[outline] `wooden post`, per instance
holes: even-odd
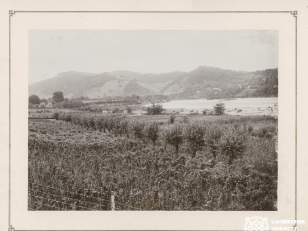
[[[111,210],[114,211],[115,211],[115,194],[113,191],[111,194]]]

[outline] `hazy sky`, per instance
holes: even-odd
[[[252,71],[278,67],[278,31],[254,31],[250,30],[240,31],[184,31],[126,30],[30,30],[29,35],[29,82],[31,83],[54,77],[60,72],[75,71],[95,73],[108,72],[118,70],[125,70],[143,73],[163,73],[175,71],[190,71],[201,65],[217,67],[224,69]]]

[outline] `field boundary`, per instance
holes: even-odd
[[[30,204],[34,204],[42,206],[46,206],[50,208],[59,209],[56,211],[73,211],[70,209],[66,209],[62,204],[67,204],[71,207],[75,207],[76,208],[72,210],[86,211],[97,211],[108,210],[115,211],[115,210],[126,211],[118,208],[117,205],[128,208],[136,210],[142,210],[142,208],[121,203],[115,201],[115,194],[111,192],[110,194],[103,192],[93,192],[89,189],[83,189],[83,193],[78,193],[70,191],[67,191],[63,189],[59,189],[54,187],[46,186],[34,182],[28,181],[31,186],[29,197],[28,209]],[[38,202],[31,199],[38,198],[43,201]],[[96,200],[100,202],[90,202],[86,200]],[[57,192],[55,193],[44,192],[52,190]],[[75,199],[73,195],[76,197],[83,198],[81,199]],[[66,201],[73,201],[70,203],[64,202]],[[58,205],[52,205],[47,203],[52,203]],[[101,209],[102,207],[108,208],[110,209]],[[110,195],[110,199],[106,199],[106,195],[108,198]],[[40,211],[42,209],[32,209]],[[94,194],[96,194],[96,196],[90,196]],[[51,198],[55,196],[57,198]],[[45,211],[49,209],[43,209]],[[97,196],[98,193],[100,197]]]

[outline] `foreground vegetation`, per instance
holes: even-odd
[[[54,199],[60,203],[56,205],[66,210],[109,210],[110,194],[116,192],[116,210],[273,210],[277,210],[277,153],[275,149],[275,138],[277,134],[277,120],[270,117],[253,117],[229,118],[200,121],[190,121],[183,118],[167,123],[110,116],[96,116],[88,114],[68,113],[59,113],[56,121],[29,121],[29,189],[40,192],[36,195],[36,204],[32,204],[29,209],[49,210],[46,204],[55,205]],[[46,187],[64,190],[58,196],[49,196],[48,200],[43,197],[44,192],[51,192]],[[80,202],[80,195],[84,195],[86,203]],[[68,201],[66,192],[73,193]]]

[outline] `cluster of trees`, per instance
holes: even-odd
[[[209,114],[222,115],[224,114],[225,108],[225,104],[221,102],[218,102],[218,103],[214,105],[214,108],[213,112],[209,109],[205,109],[203,112],[204,115]],[[158,104],[152,104],[151,106],[147,107],[147,114],[150,115],[158,115],[162,113],[165,110],[162,105]],[[175,118],[171,117],[170,120],[171,123],[173,123],[175,119]]]
[[[44,104],[48,103],[48,100],[44,99],[45,98],[41,99],[36,95],[31,95],[29,98],[29,108],[36,108],[40,107],[41,108],[45,108],[44,106],[40,106],[41,103],[46,103]]]
[[[197,151],[208,147],[215,158],[220,153],[224,153],[228,159],[230,165],[232,161],[242,154],[245,146],[244,141],[247,134],[252,132],[251,127],[241,126],[234,126],[215,123],[185,122],[183,121],[170,124],[161,128],[157,122],[146,122],[138,120],[129,120],[124,117],[116,117],[108,115],[102,116],[95,116],[76,113],[59,113],[55,112],[53,116],[54,118],[82,126],[88,129],[111,133],[117,136],[125,136],[128,138],[132,137],[143,140],[144,142],[151,141],[154,147],[159,139],[165,144],[165,150],[168,144],[174,147],[176,153],[178,153],[180,146],[184,143],[186,143],[191,153],[193,159],[196,155]]]
[[[32,104],[37,105],[35,104],[40,104],[41,103],[40,98],[36,95],[31,95],[29,98],[29,103]]]
[[[52,98],[54,102],[58,103],[63,102],[64,98],[63,92],[62,91],[58,91],[53,93],[53,97]]]
[[[56,91],[58,92],[54,92],[53,95],[52,100],[57,103],[64,101],[64,96],[62,91]],[[29,103],[34,104],[40,104],[42,102],[49,102],[45,99],[42,99],[42,100],[36,95],[31,95],[29,98]]]
[[[83,111],[85,111],[97,113],[101,113],[103,110],[110,111],[114,114],[123,113],[124,113],[125,109],[128,114],[132,113],[132,108],[128,106],[128,107],[122,109],[118,107],[111,108],[101,107],[94,107],[90,105],[84,105],[80,107],[79,106],[78,110]]]
[[[83,105],[82,101],[78,100],[65,98],[64,101],[56,103],[54,103],[54,107],[57,108],[78,108],[83,106],[84,104]]]
[[[58,91],[53,93],[53,97],[49,100],[52,101],[53,107],[58,108],[78,108],[84,105],[81,100],[77,99],[72,99],[64,98],[64,96],[62,91]],[[29,106],[31,107],[34,105],[39,105],[42,103],[48,103],[48,100],[43,98],[41,99],[36,95],[31,95],[29,98]]]
[[[147,107],[147,114],[150,115],[157,115],[161,114],[164,110],[163,106],[160,104],[152,104],[151,106]]]
[[[225,110],[225,104],[221,102],[219,102],[214,106],[215,114],[218,115],[223,115]]]
[[[140,96],[136,95],[137,94],[133,94],[129,96],[125,96],[123,101],[126,103],[140,103]]]

